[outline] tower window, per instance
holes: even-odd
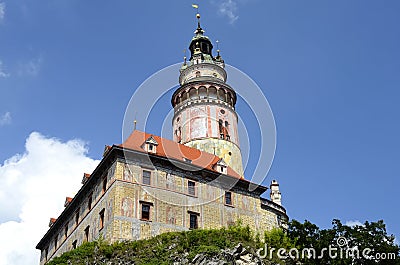
[[[190,213],[190,229],[197,229],[198,227],[198,214],[194,213]]]
[[[76,249],[77,247],[77,240],[74,240],[72,244],[72,249]]]
[[[142,183],[146,185],[150,185],[151,183],[151,172],[146,170],[143,170],[142,177]]]
[[[100,219],[100,230],[104,228],[104,216],[105,210],[104,208],[100,211],[99,215]]]
[[[195,186],[195,182],[191,181],[188,181],[188,194],[195,196],[196,194]]]
[[[148,220],[146,221],[150,220],[150,205],[145,203],[142,203],[141,212],[141,219],[144,220]]]
[[[232,193],[230,191],[226,191],[225,194],[225,204],[228,205],[232,205]]]

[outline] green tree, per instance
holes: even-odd
[[[289,223],[288,236],[292,241],[296,243],[296,246],[300,251],[306,248],[311,248],[315,249],[317,258],[312,257],[308,258],[306,257],[301,259],[302,264],[310,264],[314,265],[319,264],[348,265],[356,265],[383,264],[387,265],[396,264],[400,264],[400,256],[399,258],[400,248],[394,242],[395,239],[393,235],[388,235],[383,221],[373,222],[366,221],[363,225],[348,226],[342,224],[340,220],[334,219],[332,222],[333,228],[320,230],[316,225],[306,221],[303,223],[293,220]],[[329,246],[331,250],[329,253]]]

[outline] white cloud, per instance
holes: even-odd
[[[237,8],[237,3],[233,0],[224,0],[220,3],[219,4],[219,8],[218,12],[222,15],[227,17],[229,19],[229,23],[233,24],[239,17],[237,14],[238,6]]]
[[[9,73],[6,72],[3,68],[3,63],[4,62],[0,61],[0,78],[5,78],[9,77]],[[1,4],[0,6],[0,18],[1,16]]]
[[[345,224],[347,226],[353,227],[356,226],[363,226],[363,225],[360,221],[356,220],[348,220],[350,221],[346,221]]]
[[[39,73],[40,72],[43,61],[43,57],[42,56],[38,56],[40,57],[32,59],[30,61],[23,63],[20,64],[19,70],[18,72],[20,76],[27,76],[25,75],[33,76],[37,76]]]
[[[0,22],[1,22],[3,21],[5,16],[5,12],[6,6],[4,2],[0,2]]]
[[[0,126],[2,126],[10,124],[12,120],[11,113],[9,112],[8,112],[4,113],[4,114],[0,116]]]
[[[99,162],[88,157],[86,144],[79,140],[72,140],[65,142],[52,138],[48,138],[36,132],[32,132],[26,141],[24,154],[18,154],[5,161],[0,167],[0,239],[0,265],[37,265],[39,261],[39,251],[34,248],[47,230],[50,217],[56,217],[62,212],[65,196],[73,196],[80,188],[80,183],[83,172],[91,172]]]

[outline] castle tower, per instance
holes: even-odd
[[[270,197],[271,201],[279,205],[281,205],[281,193],[280,191],[278,182],[276,180],[272,180],[270,186]]]
[[[243,176],[243,170],[242,159],[239,142],[238,129],[238,118],[235,107],[237,97],[234,89],[227,84],[227,74],[224,69],[225,65],[218,49],[216,57],[212,55],[213,46],[209,38],[204,35],[204,31],[200,25],[200,15],[197,13],[198,25],[195,34],[190,43],[189,48],[191,55],[189,61],[185,58],[182,66],[180,72],[179,80],[180,86],[175,92],[172,97],[171,102],[174,108],[173,127],[173,137],[174,141],[216,155],[221,158],[233,169],[240,175]]]

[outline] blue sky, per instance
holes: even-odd
[[[385,220],[389,232],[400,236],[398,204],[400,146],[399,104],[400,72],[400,2],[396,0],[338,0],[334,1],[304,0],[267,1],[263,0],[199,1],[202,25],[214,42],[218,38],[225,61],[246,73],[262,88],[274,113],[277,129],[277,147],[275,159],[265,184],[274,178],[280,181],[284,204],[290,217],[300,220],[308,219],[323,228],[329,227],[333,217],[346,221]],[[38,2],[26,0],[0,0],[0,163],[16,155],[26,152],[25,143],[32,131],[38,132],[46,137],[54,137],[63,143],[76,138],[86,142],[89,158],[100,159],[105,144],[121,143],[122,122],[125,109],[133,92],[151,74],[169,65],[180,62],[192,36],[196,23],[190,1],[111,1],[45,0]],[[161,110],[167,113],[171,107],[167,100]],[[237,105],[238,114],[246,107]]]

